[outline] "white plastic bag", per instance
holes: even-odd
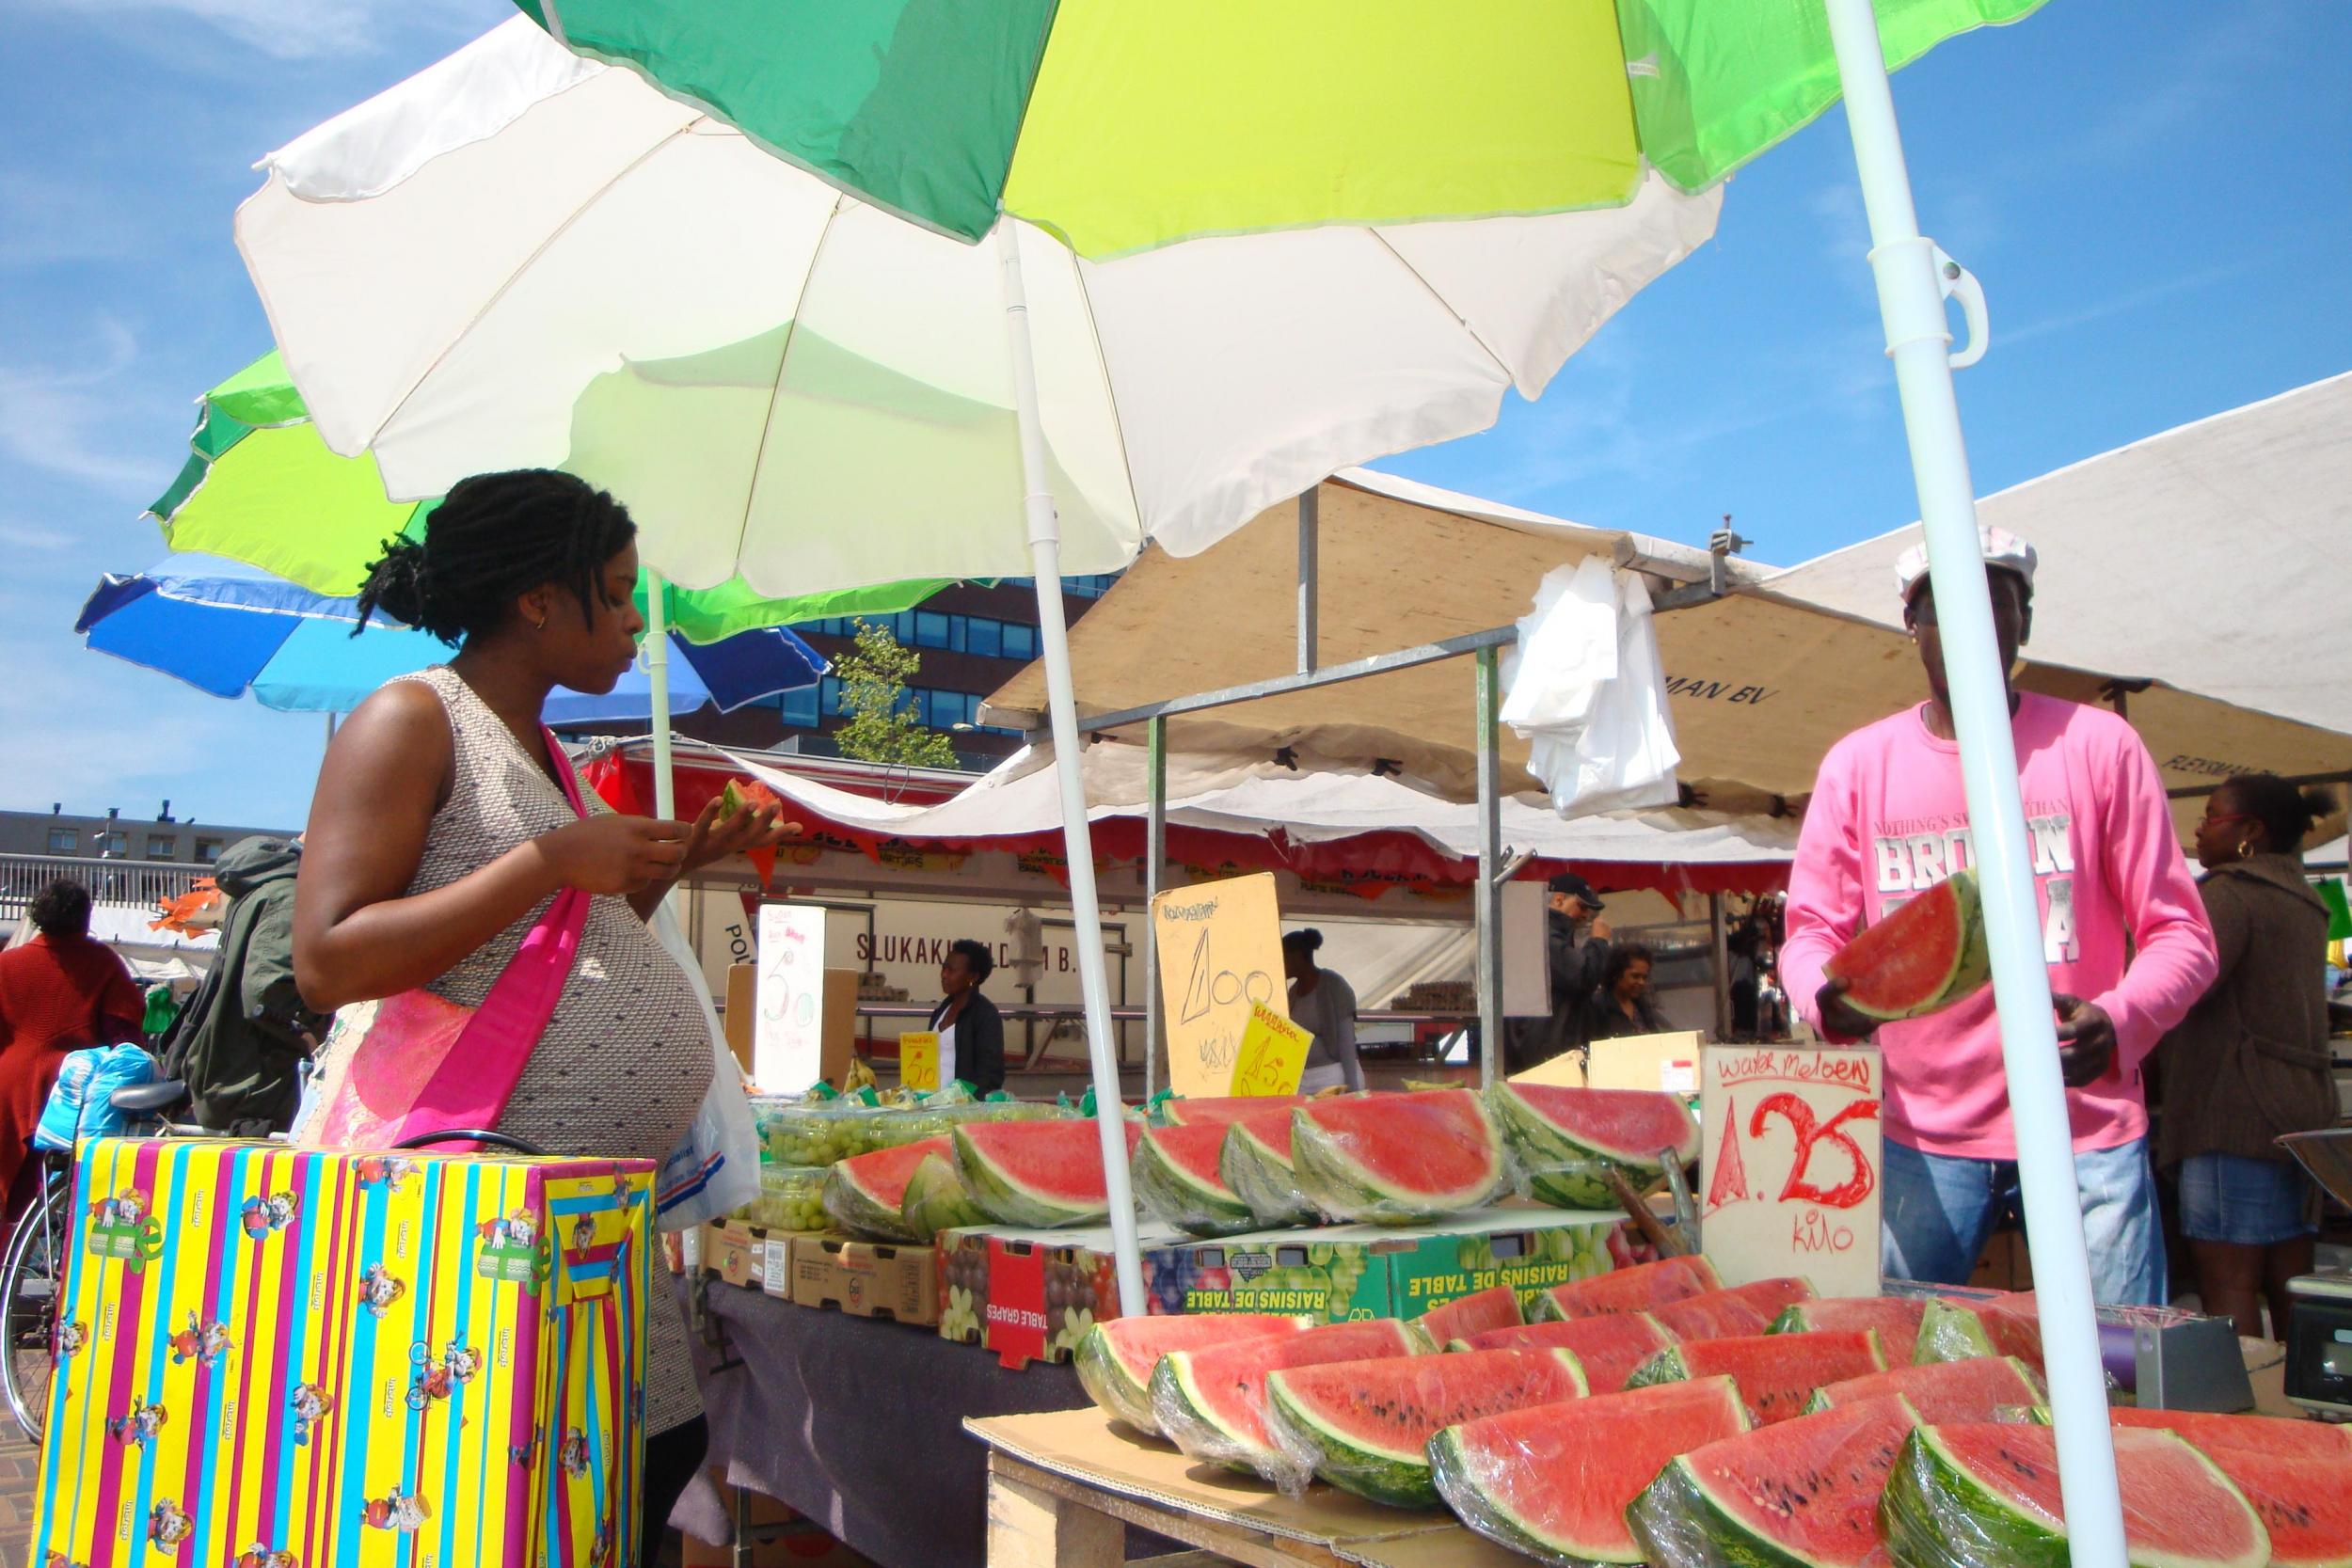
[[[1531,743],[1530,770],[1544,782],[1561,816],[1674,804],[1679,798],[1675,744],[1648,592],[1641,577],[1595,558],[1549,573],[1539,589],[1534,612],[1521,622],[1518,656],[1504,671],[1509,686],[1501,717]]]
[[[688,1138],[665,1160],[656,1179],[657,1229],[678,1232],[727,1215],[760,1197],[760,1143],[739,1067],[727,1043],[696,957],[666,899],[649,924],[661,945],[681,968],[699,1001],[715,1056],[711,1085]]]

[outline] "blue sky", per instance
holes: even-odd
[[[501,0],[0,0],[0,54],[21,63],[0,103],[0,731],[10,742],[0,807],[152,812],[161,797],[206,821],[274,825],[300,819],[320,750],[321,721],[219,701],[80,649],[70,622],[100,571],[142,568],[163,552],[141,511],[177,470],[196,393],[264,347],[262,317],[229,236],[232,208],[258,184],[251,160],[513,14]],[[2352,253],[2352,7],[2329,0],[2055,0],[2025,24],[1959,40],[1896,81],[1923,226],[1986,282],[1996,333],[1993,354],[1960,383],[1978,490],[1985,494],[2166,428],[2352,368],[2352,321],[2342,258]],[[1574,518],[1699,543],[1726,512],[1763,560],[1788,564],[1910,520],[1916,509],[1863,253],[1866,234],[1842,119],[1835,112],[1734,181],[1717,240],[1638,297],[1531,405],[1513,403],[1493,433],[1388,461],[1394,471]],[[2194,603],[2164,608],[2193,632]]]

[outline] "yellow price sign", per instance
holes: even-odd
[[[1310,1032],[1259,1003],[1253,1006],[1239,1044],[1230,1091],[1232,1096],[1272,1096],[1295,1094],[1298,1090],[1308,1052],[1313,1037]]]
[[[928,1031],[909,1031],[901,1034],[898,1040],[900,1085],[907,1088],[929,1091],[940,1088],[939,1034]]]

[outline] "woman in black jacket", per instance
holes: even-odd
[[[945,996],[931,1013],[930,1030],[938,1034],[941,1085],[961,1078],[983,1095],[1002,1089],[1005,1079],[1003,1022],[997,1007],[979,990],[993,969],[993,958],[986,943],[965,938],[953,942],[941,969],[941,983]]]

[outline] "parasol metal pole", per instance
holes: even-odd
[[[1502,976],[1501,800],[1498,719],[1501,703],[1498,648],[1480,648],[1475,655],[1476,772],[1478,830],[1477,884],[1474,910],[1476,932],[1476,995],[1481,1035],[1481,1083],[1488,1088],[1496,1083],[1504,1048],[1502,1010]]]
[[[1109,1017],[1103,936],[1083,776],[1083,741],[1077,724],[1061,584],[1059,523],[1049,485],[1038,386],[1016,224],[1007,216],[997,226],[1008,344],[1018,429],[1026,529],[1032,558],[1056,760],[1091,1069],[1121,1311],[1139,1316],[1147,1300],[1142,1285],[1136,1209],[1131,1188],[1120,1072]]]
[[[1303,492],[1297,499],[1297,589],[1296,617],[1297,670],[1300,674],[1311,674],[1317,669],[1319,657],[1319,483]]]
[[[1148,1103],[1157,1089],[1157,1066],[1161,1058],[1164,1000],[1160,983],[1155,914],[1152,905],[1163,889],[1167,861],[1167,719],[1163,716],[1150,720],[1147,730],[1147,841],[1144,872],[1147,902],[1143,928],[1143,966],[1146,972],[1144,1097]]]
[[[1719,892],[1708,895],[1708,911],[1716,1026],[1716,1038],[1720,1041],[1729,1038],[1732,1029],[1728,945],[1724,895]]]
[[[647,594],[647,630],[644,645],[650,689],[649,729],[651,741],[656,818],[667,820],[675,816],[675,785],[673,768],[669,676],[670,644],[666,609],[666,585],[660,573],[647,569],[644,573]]]
[[[1954,384],[1943,277],[1933,243],[1920,235],[1871,0],[1825,0],[1873,246],[1869,256],[1899,390],[1928,551],[1991,950],[1994,991],[2036,1285],[2072,1560],[2080,1568],[2125,1568],[2126,1552],[2090,1277],[2041,926],[2019,787],[2005,672],[2001,669]],[[1977,344],[1981,346],[1981,307],[1968,310]]]

